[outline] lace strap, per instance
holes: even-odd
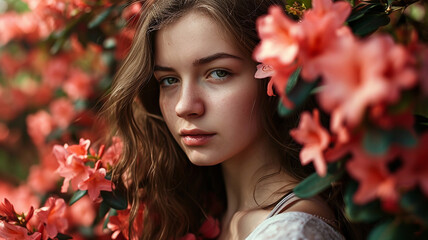
[[[295,192],[290,192],[279,202],[269,214],[267,217],[268,218],[269,218],[282,212],[285,208],[289,206],[296,201],[301,200],[293,193]]]

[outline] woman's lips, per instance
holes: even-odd
[[[206,144],[213,138],[215,134],[197,134],[193,135],[181,135],[183,143],[188,146],[201,146]]]
[[[179,131],[183,143],[188,146],[201,146],[206,144],[215,136],[215,132],[209,132],[196,128],[192,128],[194,129],[181,129],[180,132]]]

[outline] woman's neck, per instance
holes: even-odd
[[[294,182],[292,177],[280,170],[280,155],[273,148],[267,140],[261,143],[259,142],[252,147],[245,151],[238,157],[226,161],[222,163],[222,168],[227,197],[227,210],[226,214],[233,214],[239,211],[246,211],[258,208],[262,205],[269,205],[277,201],[283,195],[277,191],[282,190],[285,186],[289,186]],[[263,177],[270,176],[267,178]]]

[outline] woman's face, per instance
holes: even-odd
[[[232,159],[245,158],[249,151],[257,145],[262,132],[259,114],[259,108],[256,102],[258,90],[258,83],[254,76],[256,65],[254,61],[238,49],[229,35],[214,21],[210,17],[197,12],[190,12],[175,22],[164,27],[157,32],[155,42],[155,76],[160,85],[159,105],[165,121],[170,131],[192,163],[202,166],[213,165]]]

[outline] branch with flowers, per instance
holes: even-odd
[[[126,201],[119,192],[120,186],[111,185],[109,173],[120,153],[120,139],[110,139],[111,144],[93,151],[99,144],[90,145],[90,141],[79,138],[90,139],[97,143],[104,142],[108,131],[103,119],[96,117],[102,103],[101,96],[109,87],[118,64],[125,55],[133,37],[142,2],[101,0],[97,1],[67,0],[41,1],[23,0],[0,0],[0,90],[0,239],[109,239],[113,236],[118,239],[127,237],[128,228],[126,218],[129,214]],[[63,145],[64,142],[77,144]]]
[[[427,162],[428,130],[428,41],[426,29],[428,17],[420,13],[426,11],[428,3],[415,1],[363,1],[351,7],[349,3],[341,1],[313,0],[311,9],[300,12],[295,10],[306,5],[298,0],[288,17],[277,7],[272,7],[268,15],[259,19],[257,25],[261,41],[253,56],[261,63],[256,74],[258,78],[270,77],[268,95],[278,94],[282,99],[278,110],[285,117],[311,97],[315,98],[317,107],[310,112],[302,112],[298,127],[290,131],[290,135],[301,145],[300,160],[303,165],[312,163],[317,171],[298,185],[293,191],[302,198],[314,196],[329,187],[334,182],[349,176],[345,194],[346,213],[352,221],[372,223],[376,225],[369,235],[369,239],[401,239],[405,236],[415,239],[426,239],[428,235],[428,209],[425,203],[428,198],[428,166]],[[320,120],[320,114],[325,115],[329,123],[325,127]]]

